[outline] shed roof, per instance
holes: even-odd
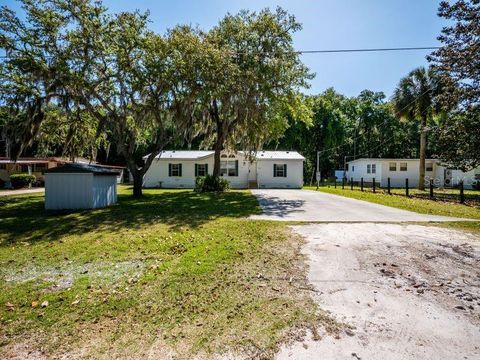
[[[80,163],[69,163],[64,165],[49,169],[44,172],[47,173],[91,173],[95,175],[110,175],[115,176],[119,175],[119,171],[115,168],[105,167],[100,165]]]

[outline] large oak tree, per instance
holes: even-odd
[[[449,20],[448,25],[444,27],[438,39],[442,42],[441,48],[432,54],[429,59],[442,75],[445,88],[441,96],[442,101],[450,108],[454,108],[442,125],[438,133],[440,145],[439,149],[442,159],[466,171],[480,165],[480,31],[480,2],[476,0],[458,0],[453,2],[441,1],[439,8],[439,16]]]
[[[63,143],[71,144],[79,130],[84,134],[94,134],[96,139],[106,133],[125,160],[134,180],[134,196],[141,196],[143,176],[154,159],[166,144],[174,142],[191,122],[189,111],[192,105],[190,85],[197,52],[188,50],[193,46],[196,50],[197,34],[188,28],[173,29],[166,37],[152,33],[147,28],[148,14],[132,13],[109,14],[99,2],[76,0],[37,1],[23,0],[23,6],[27,21],[23,21],[7,8],[3,7],[0,13],[0,43],[10,56],[2,64],[0,70],[1,87],[0,94],[2,102],[9,111],[8,135],[12,145],[11,155],[15,158],[39,136],[46,119],[46,110],[54,106],[62,111],[62,115],[55,118],[59,124],[67,117],[68,128]],[[143,164],[136,152],[140,145],[148,148],[151,152]],[[88,133],[80,126],[74,126],[75,121],[89,119]]]
[[[215,151],[213,175],[220,175],[220,152],[225,149],[254,151],[258,149],[268,140],[281,135],[287,126],[286,112],[296,112],[296,118],[309,121],[310,113],[303,103],[298,91],[308,86],[307,80],[312,76],[300,60],[299,55],[293,48],[292,34],[302,28],[292,15],[279,8],[274,12],[267,9],[258,13],[243,11],[235,15],[228,14],[219,24],[206,34],[204,38],[205,47],[211,51],[206,53],[205,63],[199,74],[200,98],[201,112],[206,123],[204,147],[212,146]]]

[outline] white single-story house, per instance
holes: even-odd
[[[374,178],[376,183],[383,187],[387,187],[389,177],[391,187],[405,187],[405,179],[408,179],[409,187],[418,187],[419,175],[419,159],[393,159],[371,158],[360,158],[347,163],[348,166],[346,176],[348,182],[352,179],[355,183],[361,182],[362,177],[365,183],[372,183]],[[435,187],[457,187],[462,180],[466,189],[471,189],[477,186],[480,181],[480,167],[465,173],[460,170],[449,167],[437,159],[426,159],[425,166],[425,179],[427,186],[432,178]]]
[[[301,188],[303,184],[303,167],[304,157],[295,151],[259,151],[250,155],[242,150],[235,153],[221,153],[220,174],[229,181],[231,188]],[[212,174],[214,165],[214,151],[204,151],[196,150],[192,151],[178,150],[162,151],[154,160],[144,177],[144,187],[183,188],[194,188],[196,177]]]
[[[117,183],[118,171],[109,167],[105,167],[91,164],[75,163],[70,163],[65,165],[46,170],[44,174],[45,180],[45,209],[50,210],[73,209],[88,209],[104,207],[117,203]]]

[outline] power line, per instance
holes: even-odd
[[[343,142],[343,143],[323,150],[319,150],[320,153],[325,153],[340,148],[344,146],[349,146],[353,145],[351,143]],[[408,103],[398,111],[394,111],[396,116],[399,116],[402,110],[404,110],[410,105],[416,101],[417,100],[412,100],[412,101]],[[355,135],[351,140],[355,141],[356,140],[361,138],[363,136],[359,135]],[[423,96],[424,95],[428,92],[432,90],[433,89],[427,89],[427,90],[420,94],[419,96]],[[377,127],[377,129],[382,128],[387,126],[388,124],[384,123]],[[394,137],[392,135],[391,139]],[[371,150],[373,149],[368,149]]]
[[[436,50],[441,48],[438,46],[426,46],[424,47],[404,47],[382,48],[370,48],[348,49],[332,49],[310,50],[306,50],[290,51],[292,52],[287,51],[282,53],[310,54],[338,53],[345,53],[368,52],[381,52],[404,51],[408,51],[431,50]],[[11,58],[11,56],[5,55],[0,55],[0,58],[3,59]],[[270,53],[268,52],[251,52],[256,54],[263,53]],[[53,56],[51,56],[44,56],[49,58]],[[242,54],[249,52],[241,52]]]
[[[371,48],[349,49],[343,49],[321,50],[304,50],[296,51],[296,53],[303,54],[307,54],[330,53],[341,53],[364,52],[378,52],[401,51],[406,51],[429,50],[436,50],[441,48],[438,46],[429,46],[425,47],[406,47],[384,48]]]

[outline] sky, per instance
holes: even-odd
[[[178,24],[190,24],[205,30],[211,29],[227,12],[235,13],[242,9],[257,10],[268,7],[273,9],[280,6],[295,16],[303,26],[302,30],[294,35],[294,45],[297,50],[351,49],[364,48],[420,47],[440,45],[437,39],[442,27],[446,25],[445,20],[437,17],[438,0],[288,0],[280,1],[258,0],[103,0],[104,4],[113,12],[137,10],[150,12],[150,29],[162,33]],[[355,96],[365,89],[384,92],[389,98],[399,80],[415,67],[428,65],[425,57],[430,50],[397,52],[369,53],[303,54],[302,60],[316,75],[306,93],[317,94],[333,86],[338,92],[350,96]],[[0,0],[0,4],[19,10],[18,2],[13,0]]]

